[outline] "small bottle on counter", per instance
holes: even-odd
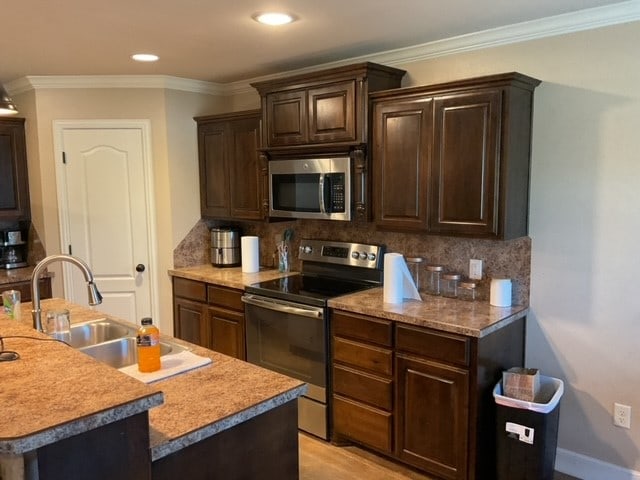
[[[458,298],[462,300],[471,301],[475,301],[477,298],[477,293],[478,281],[471,279],[465,279],[459,283],[458,294]]]
[[[442,295],[446,297],[453,298],[457,298],[458,294],[458,287],[459,283],[462,278],[462,274],[452,273],[446,273],[442,275]]]
[[[425,289],[426,293],[433,295],[441,295],[441,276],[444,271],[444,266],[440,265],[427,265],[425,268],[426,272],[426,276]]]
[[[137,335],[137,349],[138,371],[147,373],[156,371],[161,368],[159,332],[158,328],[153,325],[151,318],[147,317],[141,320],[142,325],[139,329]]]

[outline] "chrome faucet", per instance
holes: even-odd
[[[43,333],[43,328],[41,318],[41,306],[39,283],[39,278],[41,273],[46,266],[57,261],[68,262],[75,265],[82,271],[87,282],[88,294],[88,300],[90,305],[99,305],[102,301],[102,297],[94,282],[93,275],[88,266],[84,261],[74,256],[63,254],[56,254],[47,257],[38,263],[33,270],[31,278],[32,312],[33,328]]]

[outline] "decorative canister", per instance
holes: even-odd
[[[462,300],[471,301],[475,301],[477,298],[477,294],[478,280],[466,279],[459,283],[458,292],[458,298]]]
[[[414,281],[415,285],[418,290],[422,290],[420,271],[422,265],[425,259],[421,257],[407,257],[406,261],[408,269]]]
[[[426,293],[433,295],[441,295],[441,276],[444,271],[444,266],[435,264],[425,266],[426,274],[425,289]]]
[[[442,295],[446,297],[453,298],[457,298],[458,294],[458,287],[459,283],[462,278],[462,275],[457,273],[446,273],[442,275]]]

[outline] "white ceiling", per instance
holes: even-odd
[[[0,82],[5,83],[29,75],[167,75],[221,83],[238,81],[435,41],[504,26],[617,3],[621,0],[238,0],[10,0],[2,2],[3,31],[0,40]],[[251,14],[272,9],[289,11],[300,19],[284,27],[270,27],[258,24],[251,19]],[[153,64],[139,64],[128,59],[135,52],[151,52],[160,56],[160,61]]]

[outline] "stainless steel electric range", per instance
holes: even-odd
[[[247,361],[307,382],[308,393],[299,399],[298,425],[300,429],[327,440],[330,432],[330,409],[329,402],[331,385],[329,367],[329,318],[327,304],[329,299],[357,291],[382,285],[384,246],[342,242],[313,240],[301,240],[298,256],[302,263],[300,274],[246,286],[242,299],[245,304],[247,351]]]

